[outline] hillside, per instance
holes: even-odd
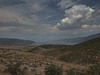
[[[89,40],[85,42],[75,45],[64,47],[66,48],[60,49],[63,51],[72,51],[68,54],[62,55],[59,59],[63,61],[70,62],[84,63],[95,63],[100,61],[100,38],[96,38],[96,39]]]
[[[15,70],[12,64],[18,64],[18,62],[22,63],[20,67],[22,70],[22,72],[27,73],[24,75],[33,75],[31,74],[38,75],[45,75],[44,71],[47,65],[48,67],[51,63],[52,64],[59,66],[63,66],[63,75],[71,75],[77,73],[76,75],[100,75],[96,73],[99,72],[100,72],[100,65],[94,63],[98,63],[100,60],[100,38],[95,38],[97,39],[94,39],[87,41],[86,42],[75,45],[69,45],[71,46],[65,45],[44,45],[33,47],[35,46],[23,46],[18,48],[21,50],[17,50],[16,46],[12,48],[9,46],[1,46],[1,48],[6,48],[11,50],[4,50],[0,49],[0,59],[1,57],[0,64],[0,75],[9,75],[9,73],[4,73],[4,72],[7,68],[11,70],[11,72]],[[97,74],[87,74],[87,72],[93,72]],[[12,69],[10,69],[8,65],[11,65],[12,67]],[[90,71],[93,70],[94,67],[94,71]],[[11,63],[11,64],[8,63],[12,62]],[[91,67],[92,65],[92,68]]]
[[[0,45],[15,46],[29,46],[35,43],[34,41],[26,40],[17,39],[9,38],[0,38]]]
[[[39,47],[47,49],[50,49],[55,48],[53,49],[57,48],[60,48],[68,46],[66,45],[55,45],[49,44],[47,45],[41,45],[37,47]]]

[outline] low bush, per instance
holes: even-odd
[[[53,64],[50,65],[46,67],[44,73],[45,71],[45,75],[62,75],[63,71],[63,67],[62,66],[60,67]]]

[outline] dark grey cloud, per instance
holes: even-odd
[[[3,7],[16,5],[22,4],[26,4],[27,3],[23,0],[0,0],[0,7]]]
[[[80,4],[84,4],[88,6],[93,7],[100,8],[100,0],[80,0],[79,2]]]
[[[62,0],[58,3],[58,7],[59,6],[64,9],[72,7],[74,5],[80,5],[78,4],[86,5],[90,7],[93,7],[100,8],[100,0]]]

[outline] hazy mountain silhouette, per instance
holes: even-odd
[[[56,40],[55,42],[59,44],[68,44],[69,45],[76,44],[89,40],[100,37],[100,33],[96,34],[95,34],[85,37],[79,37],[75,38],[67,39]]]
[[[8,45],[14,46],[18,45],[19,46],[29,46],[35,43],[34,41],[26,40],[17,39],[11,38],[0,38],[0,45],[6,45],[10,46]]]

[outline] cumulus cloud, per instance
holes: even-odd
[[[91,8],[86,6],[87,5],[74,5],[72,8],[65,10],[65,18],[60,21],[62,22],[58,23],[57,23],[56,27],[61,30],[71,29],[80,28],[81,28],[82,25],[86,23],[87,23],[87,21],[91,18],[93,13],[95,10]]]

